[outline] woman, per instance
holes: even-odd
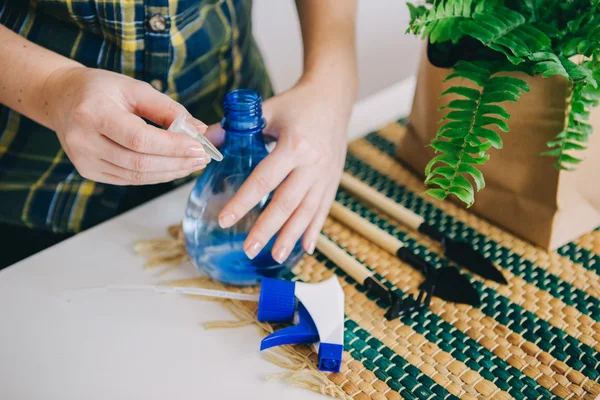
[[[223,136],[218,123],[224,94],[238,86],[258,90],[266,99],[272,95],[269,80],[251,31],[251,1],[236,0],[197,0],[97,1],[73,0],[24,2],[19,0],[9,0],[0,9],[0,105],[0,232],[5,249],[2,258],[5,265],[78,232],[173,187],[168,183],[205,167],[209,159],[195,140],[164,131],[179,113],[188,112],[197,119],[195,123],[218,146]],[[244,245],[247,255],[253,258],[275,233],[280,232],[272,254],[277,261],[284,261],[300,236],[305,250],[312,253],[341,175],[345,154],[347,125],[357,90],[357,74],[355,58],[355,1],[319,0],[296,0],[304,46],[304,72],[294,87],[265,101],[266,132],[278,138],[276,150],[259,165],[236,196],[222,210],[219,221],[224,228],[234,224],[265,195],[277,188],[271,205],[258,220]]]

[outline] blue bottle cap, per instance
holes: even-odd
[[[262,322],[288,322],[293,320],[296,306],[295,291],[295,283],[290,281],[270,278],[263,278],[261,282],[261,288],[258,309],[258,320]]]

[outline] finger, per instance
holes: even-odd
[[[275,117],[274,119],[274,115],[277,115],[276,105],[278,100],[276,97],[271,97],[262,103],[262,118],[266,121],[266,125],[263,130],[263,133],[267,134],[275,138],[279,138],[279,129],[277,129],[277,122]]]
[[[109,184],[119,186],[126,186],[130,185],[128,181],[118,176],[99,171],[97,171],[90,174],[86,174],[85,179],[95,182],[100,183]]]
[[[100,160],[100,166],[98,169],[105,177],[116,177],[125,182],[126,185],[142,185],[155,184],[173,181],[173,180],[185,177],[191,174],[194,170],[169,171],[159,172],[146,172],[134,171],[123,168],[107,162],[103,160]]]
[[[261,161],[231,200],[224,206],[219,215],[219,225],[223,228],[231,227],[266,196],[272,192],[284,179],[291,172],[293,165],[291,159],[285,151],[275,151]]]
[[[311,177],[296,170],[290,174],[290,175],[276,191],[270,203],[260,216],[250,231],[244,245],[244,250],[247,256],[251,259],[255,257],[269,240],[275,235],[291,216],[298,206],[313,182]],[[291,249],[281,248],[274,258],[278,261],[280,257],[284,260]]]
[[[133,89],[129,94],[129,100],[136,114],[166,128],[168,128],[179,115],[184,114],[188,116],[187,122],[192,123],[197,130],[202,133],[206,130],[207,125],[191,116],[185,107],[167,95],[158,91],[148,84],[136,84]]]
[[[326,219],[329,213],[331,205],[335,197],[338,188],[339,180],[335,180],[329,184],[322,199],[319,209],[313,218],[305,232],[303,238],[303,246],[307,253],[312,255],[314,252],[317,240]]]
[[[282,229],[278,232],[278,237],[273,247],[272,256],[277,262],[282,263],[288,258],[290,254],[316,214],[319,210],[320,203],[326,188],[323,184],[316,187],[314,185],[304,198],[293,214],[284,225]]]
[[[110,163],[132,171],[149,172],[157,172],[176,171],[200,169],[204,168],[211,161],[207,154],[197,158],[181,157],[170,157],[153,155],[135,152],[125,148],[102,135],[97,145],[99,150],[100,158]]]
[[[205,132],[204,136],[213,143],[217,147],[223,144],[224,140],[225,132],[219,123],[215,124],[209,125]]]
[[[148,124],[139,117],[135,115],[119,109],[111,110],[111,115],[104,118],[99,130],[103,135],[124,147],[136,152],[141,153],[174,157],[188,157],[197,158],[204,156],[204,150],[201,144],[194,139],[185,135],[169,132],[165,130],[154,127]]]

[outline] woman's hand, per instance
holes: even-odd
[[[210,160],[200,143],[192,138],[154,127],[145,122],[141,117],[167,128],[180,113],[187,113],[184,107],[167,96],[155,90],[148,84],[113,72],[76,66],[56,69],[45,81],[41,94],[46,100],[46,114],[50,121],[50,127],[55,130],[63,148],[71,161],[82,176],[93,181],[118,185],[135,185],[160,183],[180,178],[205,167]],[[207,129],[202,122],[192,119],[201,133]]]
[[[273,236],[278,233],[272,254],[275,260],[281,263],[285,261],[301,236],[303,236],[303,247],[309,254],[313,253],[318,236],[334,198],[341,176],[345,158],[348,121],[354,99],[340,91],[329,91],[326,83],[304,80],[288,91],[266,101],[263,106],[263,113],[268,123],[264,133],[279,138],[273,152],[259,164],[238,192],[223,209],[219,216],[219,223],[224,228],[232,226],[269,193],[275,190],[272,201],[256,222],[244,244],[244,249],[249,258],[254,258]],[[214,137],[210,128],[209,137]]]

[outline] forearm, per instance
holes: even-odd
[[[358,77],[356,59],[356,0],[295,0],[301,25],[304,48],[304,71],[302,79],[315,80],[326,83],[331,88],[352,102],[356,99],[358,87]]]
[[[81,66],[81,64],[39,46],[25,39],[4,26],[0,24],[0,43],[2,43],[2,50],[0,56],[0,103],[20,113],[41,124],[50,128],[49,104],[52,100],[43,91],[45,81],[51,73],[61,68]]]

